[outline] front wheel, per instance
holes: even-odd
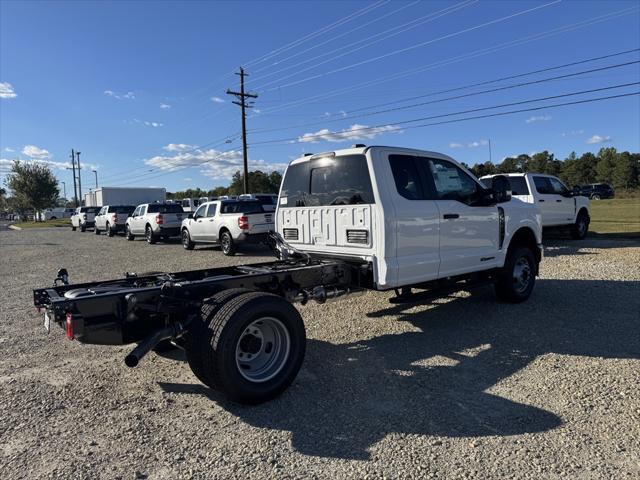
[[[125,227],[125,238],[129,241],[133,241],[135,237],[134,236],[131,232],[130,227],[128,224]]]
[[[72,225],[71,229],[72,227],[72,231],[76,231],[77,230],[75,226]]]
[[[182,237],[182,244],[184,249],[189,250],[193,250],[195,245],[195,243],[191,240],[190,235],[187,229],[185,229],[187,228],[183,229],[181,239]]]
[[[306,346],[306,335],[304,325],[300,314],[291,304],[282,298],[272,294],[261,292],[250,292],[238,295],[225,302],[209,320],[208,325],[209,334],[199,338],[203,343],[200,350],[202,371],[207,380],[207,384],[218,390],[233,401],[246,404],[257,404],[274,398],[283,392],[294,380],[303,362]]]
[[[94,228],[94,231],[95,235],[100,235],[100,231],[97,227],[96,225]]]
[[[503,270],[500,274],[495,284],[495,293],[500,300],[511,303],[519,303],[528,299],[532,292],[535,284],[535,280],[536,264],[533,252],[528,247],[516,247],[508,253]]]
[[[232,256],[235,255],[236,249],[233,239],[231,235],[228,231],[224,231],[221,235],[220,240],[221,248],[223,253],[228,256]]]
[[[589,216],[583,212],[579,213],[575,223],[571,227],[571,236],[573,239],[580,240],[585,238],[588,232],[589,224]]]
[[[82,224],[80,227],[80,231],[82,232],[86,232],[86,224]]]
[[[106,233],[108,237],[112,237],[114,236],[114,232],[109,223],[107,223],[106,226]]]
[[[600,200],[601,198],[602,197],[598,194],[593,194],[591,197],[592,200]]]

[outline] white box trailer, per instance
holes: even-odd
[[[136,187],[102,187],[84,195],[85,206],[122,205],[136,205],[144,203],[163,202],[166,200],[166,188]]]

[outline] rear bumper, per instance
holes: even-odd
[[[265,243],[268,241],[268,232],[262,233],[256,233],[252,234],[248,233],[242,233],[234,240],[238,243],[250,244]]]
[[[180,226],[173,226],[169,227],[159,226],[154,232],[154,234],[162,236],[179,236],[180,234]]]

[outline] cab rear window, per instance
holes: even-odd
[[[181,205],[171,204],[150,204],[148,207],[147,213],[183,213],[184,211]]]
[[[221,214],[236,213],[248,214],[259,213],[263,213],[264,211],[261,202],[256,201],[239,200],[241,201],[229,202],[223,202],[221,206]]]
[[[280,206],[285,208],[289,207],[322,206],[369,204],[375,203],[366,157],[362,155],[347,155],[331,158],[319,158],[289,166],[286,172],[280,197]]]

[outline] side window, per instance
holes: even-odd
[[[144,216],[146,213],[148,208],[147,205],[144,205],[140,207],[140,210],[139,215],[140,215]]]
[[[521,176],[510,176],[506,178],[508,178],[511,186],[512,195],[529,195],[529,191],[525,177]]]
[[[181,204],[182,204],[183,207],[188,207],[190,206],[189,201],[189,200],[184,199],[186,200],[182,200]]]
[[[554,178],[549,178],[552,188],[554,193],[559,194],[563,194],[568,191],[567,187],[561,182],[558,179]]]
[[[389,161],[397,191],[401,196],[410,200],[422,200],[426,198],[414,156],[402,155],[389,155]]]
[[[551,183],[547,177],[543,177],[535,176],[534,178],[534,182],[537,192],[541,194],[553,194],[554,192]]]
[[[140,211],[140,207],[136,207],[134,211],[131,216],[136,217],[134,216],[138,216]]]
[[[206,205],[201,205],[195,212],[194,217],[204,217],[205,215]]]
[[[470,204],[473,200],[480,187],[470,176],[457,166],[445,160],[431,159],[429,161],[436,197],[436,199],[445,200],[455,200],[463,203]]]
[[[214,217],[216,213],[216,211],[217,205],[214,203],[210,204],[209,203],[206,216],[209,217]]]

